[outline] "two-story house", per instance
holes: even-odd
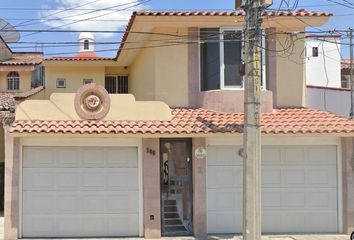
[[[208,234],[235,234],[242,232],[242,188],[243,174],[242,147],[244,92],[239,67],[243,60],[243,40],[244,12],[198,12],[133,12],[116,57],[112,59],[97,57],[92,48],[93,37],[89,34],[81,34],[79,56],[50,58],[43,61],[46,71],[45,94],[46,100],[27,100],[17,107],[15,121],[6,127],[5,141],[7,173],[5,177],[5,239],[56,237],[106,237],[139,236],[150,238],[165,236],[192,235],[203,238]],[[308,25],[319,26],[327,22],[331,14],[301,10],[292,12],[267,12],[263,14],[264,40],[262,59],[264,68],[262,80],[262,228],[264,233],[342,233],[354,230],[354,175],[353,148],[354,122],[327,112],[306,108],[306,66],[299,63],[306,46],[304,30]]]
[[[43,70],[41,65],[43,58],[43,53],[37,52],[13,52],[4,39],[0,35],[0,94],[4,99],[7,97],[14,97],[16,101],[20,102],[39,93],[39,92],[43,90],[42,83]],[[4,171],[4,131],[2,125],[0,128],[0,209],[3,210],[3,199],[4,191],[3,187]]]

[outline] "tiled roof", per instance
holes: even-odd
[[[38,93],[44,89],[44,87],[42,86],[38,86],[40,87],[32,88],[31,90],[23,92],[3,92],[1,93],[0,91],[0,94],[6,94],[11,96],[15,98],[15,99],[22,98],[20,99],[25,98],[26,98],[34,95]]]
[[[243,114],[217,112],[204,109],[196,109],[178,108],[172,110],[172,121],[41,121],[37,120],[25,121],[15,121],[12,126],[10,132],[15,133],[55,133],[78,134],[166,134],[203,134],[226,133],[242,133],[243,129]],[[341,117],[331,113],[312,109],[300,108],[285,108],[275,110],[271,113],[266,113],[262,115],[262,132],[268,134],[303,134],[326,133],[354,133],[354,121]]]
[[[245,16],[245,11],[231,11],[233,12],[227,11],[134,11],[128,23],[115,59],[119,59],[118,58],[121,52],[128,37],[130,31],[137,16],[196,16]],[[293,17],[328,17],[334,14],[327,12],[307,11],[303,9],[300,9],[296,11],[268,11],[263,13],[263,16],[268,17],[282,17],[286,16]]]
[[[0,94],[0,111],[4,111],[13,112],[15,111],[15,101],[12,95],[6,94]]]
[[[76,57],[58,57],[46,58],[45,61],[105,61],[114,60],[114,58],[102,57],[87,57],[89,56],[82,57],[78,57],[74,56]]]
[[[43,60],[43,55],[42,53],[34,52],[20,52],[15,52],[12,54],[12,58],[6,60],[0,61],[0,65],[35,65],[40,64]]]
[[[139,12],[134,12],[133,15],[142,16],[245,16],[245,12],[243,11],[235,11],[229,12],[231,11],[137,11]],[[305,16],[315,17],[322,16],[332,16],[332,13],[324,12],[311,11],[307,11],[303,9],[299,9],[301,10],[293,11],[267,11],[263,13],[263,16],[300,16],[298,17]]]
[[[99,58],[97,54],[95,52],[91,51],[89,52],[80,52],[75,55],[75,58]]]
[[[350,59],[343,59],[345,60],[341,60],[341,69],[348,69],[349,71],[350,67]]]

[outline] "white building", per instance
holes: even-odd
[[[328,87],[337,88],[341,88],[341,68],[340,39],[340,35],[310,35],[306,37],[306,79],[307,85],[314,86]]]
[[[348,118],[350,111],[350,90],[347,88],[342,88],[341,79],[341,56],[340,52],[341,48],[340,41],[340,35],[333,36],[314,35],[316,36],[307,36],[306,43],[306,71],[307,93],[307,107],[314,108],[325,111],[329,111]]]

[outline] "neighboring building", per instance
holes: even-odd
[[[43,88],[42,84],[43,80],[43,72],[42,67],[43,53],[37,52],[13,52],[0,35],[0,96],[1,100],[8,98],[10,96],[14,98],[18,103],[39,93]],[[3,179],[4,173],[4,133],[2,124],[0,124],[0,179]],[[3,184],[0,182],[0,210],[3,210]]]
[[[340,41],[341,35],[307,35],[306,38],[306,79],[307,85],[337,88],[341,88],[341,46]]]
[[[343,59],[341,62],[341,87],[344,88],[350,88],[350,60],[348,59]]]
[[[243,12],[134,12],[130,21],[115,59],[98,57],[90,47],[93,37],[89,34],[81,35],[79,56],[45,59],[46,76],[44,96],[46,100],[30,100],[22,102],[17,109],[15,121],[6,127],[6,152],[5,239],[68,237],[104,237],[143,236],[147,238],[157,238],[161,236],[192,235],[204,239],[207,234],[242,233],[242,153],[244,91],[243,80],[238,70],[243,58],[242,50],[242,31],[245,17]],[[306,45],[304,41],[294,41],[286,56],[277,53],[292,40],[305,38],[302,33],[308,25],[321,26],[327,22],[331,14],[301,10],[294,12],[268,12],[264,14],[265,44],[267,50],[263,55],[264,74],[262,81],[262,203],[263,233],[346,233],[354,230],[354,173],[353,150],[354,121],[326,112],[307,108],[306,65],[300,64]],[[283,33],[293,31],[292,35]]]
[[[306,71],[307,93],[307,105],[308,107],[331,112],[345,117],[349,117],[350,111],[350,94],[348,82],[347,80],[349,76],[342,74],[345,72],[345,68],[341,59],[341,46],[340,41],[341,35],[309,35],[306,39]]]

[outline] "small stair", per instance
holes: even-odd
[[[185,227],[178,212],[176,200],[163,200],[163,215],[164,213],[163,220],[163,231],[164,235],[168,236],[172,236],[179,235],[179,236],[184,235],[189,235],[188,231]]]

